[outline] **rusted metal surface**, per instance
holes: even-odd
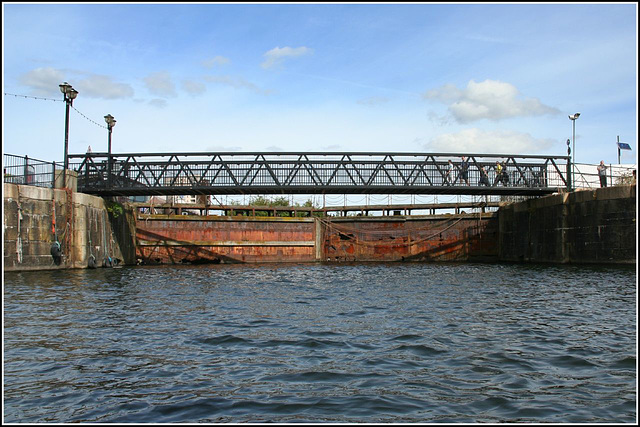
[[[497,240],[498,223],[496,213],[414,217],[292,218],[195,216],[175,215],[138,215],[136,222],[137,255],[140,261],[150,264],[167,263],[246,262],[250,263],[269,262],[420,261],[453,261],[496,258],[497,254]]]
[[[285,206],[225,205],[200,202],[196,203],[175,203],[169,202],[155,203],[147,202],[129,203],[133,208],[144,214],[180,214],[184,213],[206,215],[221,211],[228,216],[240,215],[256,217],[256,211],[261,216],[284,216],[295,217],[328,216],[328,213],[336,213],[340,216],[346,217],[350,213],[356,212],[361,216],[368,216],[370,212],[380,212],[384,215],[409,215],[416,211],[428,211],[433,215],[439,210],[455,210],[456,214],[464,213],[463,209],[477,209],[483,213],[488,209],[496,209],[507,204],[507,202],[490,201],[486,202],[439,203],[425,204],[400,204],[351,206],[327,206],[323,207]]]
[[[262,219],[230,217],[164,215],[140,215],[136,221],[137,259],[146,264],[167,263],[245,262],[310,262],[315,260],[315,225],[312,219],[280,218]]]
[[[480,216],[476,215],[460,215],[414,218],[408,217],[371,219],[373,218],[345,219],[324,221],[324,254],[327,261],[456,261],[493,258],[497,256],[497,235],[498,229],[497,216],[493,214]]]

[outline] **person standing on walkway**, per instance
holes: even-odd
[[[446,172],[445,179],[445,184],[447,185],[451,185],[452,183],[452,179],[454,168],[454,166],[451,160],[448,160],[448,168]]]
[[[480,178],[478,184],[481,185],[490,186],[489,177],[488,179],[488,174],[485,169],[484,166],[480,166]]]
[[[502,180],[502,176],[503,168],[502,164],[498,161],[496,161],[495,172],[496,174],[495,179],[493,185],[494,186],[500,181]]]
[[[601,161],[597,168],[601,187],[607,187],[606,176],[606,170],[607,168],[602,159]]]
[[[465,182],[467,186],[469,185],[468,176],[469,161],[467,160],[466,160],[465,156],[462,156],[462,162],[461,162],[459,178]]]

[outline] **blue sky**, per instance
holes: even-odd
[[[576,161],[580,163],[617,163],[616,135],[634,149],[623,153],[622,163],[637,163],[637,7],[636,3],[602,4],[81,4],[3,4],[3,85],[5,93],[63,100],[57,85],[67,80],[79,93],[70,116],[69,153],[107,151],[107,133],[103,117],[110,113],[118,120],[113,132],[113,152],[238,151],[333,151],[498,153],[564,155],[573,130],[568,115],[581,112],[576,124]],[[3,152],[62,162],[64,151],[64,103],[3,95]]]

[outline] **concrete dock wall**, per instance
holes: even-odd
[[[3,192],[4,213],[3,222],[3,255],[4,271],[17,271],[50,269],[83,268],[88,267],[92,256],[98,268],[110,258],[117,263],[125,260],[114,232],[105,203],[102,198],[60,189],[52,189],[4,183]],[[62,257],[56,259],[52,256],[51,249],[55,242],[59,243]]]
[[[631,186],[616,186],[549,196],[504,206],[499,211],[499,259],[504,261],[569,263],[635,263],[637,254],[636,250],[636,185]]]

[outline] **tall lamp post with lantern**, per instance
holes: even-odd
[[[573,183],[571,160],[571,140],[567,139],[566,143],[567,147],[567,151],[568,161],[567,168],[568,184],[567,186],[570,191],[573,190]]]
[[[579,118],[580,114],[578,111],[577,113],[568,116],[571,121],[572,121],[573,135],[572,157],[573,169],[574,173],[572,174],[574,175],[572,181],[575,185],[575,123],[578,118]]]
[[[108,131],[108,167],[107,174],[108,178],[107,180],[109,188],[111,188],[112,182],[112,130],[116,123],[116,121],[112,115],[108,114],[109,115],[104,116],[105,121],[107,125]]]
[[[68,163],[68,153],[69,131],[69,118],[70,108],[73,104],[73,100],[77,97],[78,93],[71,85],[65,82],[59,85],[60,90],[64,96],[64,100],[66,104],[65,127],[65,134],[64,157],[63,184],[63,186],[65,189],[67,185],[66,178],[66,172],[69,166]]]

